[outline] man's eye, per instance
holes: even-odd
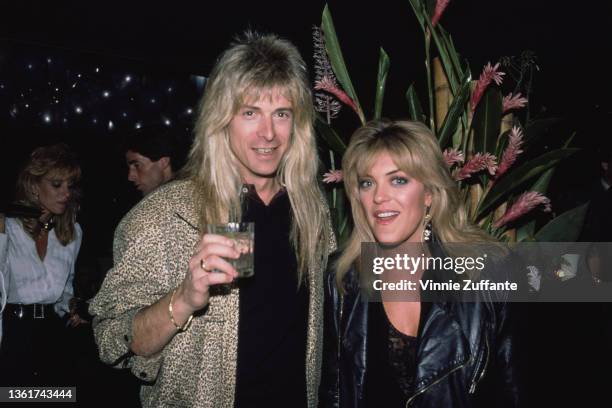
[[[281,111],[283,112],[278,112],[277,115],[279,117],[285,119],[291,118],[291,113],[286,111]]]
[[[243,116],[250,117],[254,116],[254,111],[248,110],[243,112]]]

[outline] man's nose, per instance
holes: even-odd
[[[258,131],[258,135],[264,139],[269,142],[273,140],[275,136],[275,132],[272,117],[266,117],[264,116],[261,120],[259,124]]]
[[[132,182],[135,182],[136,180],[136,173],[133,168],[129,168],[128,173],[128,180]]]

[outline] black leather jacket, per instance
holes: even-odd
[[[512,339],[514,314],[510,312],[511,303],[496,301],[467,302],[447,301],[432,302],[430,308],[422,308],[418,337],[416,382],[413,395],[407,400],[406,407],[430,407],[434,408],[469,407],[520,407],[516,355]],[[368,302],[364,298],[359,288],[357,273],[353,268],[345,277],[346,294],[340,297],[335,282],[335,275],[331,270],[327,273],[326,284],[323,375],[320,391],[321,407],[365,407],[364,396],[365,376],[367,371],[366,362]]]

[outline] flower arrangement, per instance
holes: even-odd
[[[425,68],[428,96],[425,112],[413,83],[406,92],[409,118],[426,123],[437,137],[451,174],[457,182],[471,219],[497,238],[512,242],[529,240],[548,241],[576,241],[586,210],[586,204],[558,216],[542,226],[536,224],[533,214],[536,208],[551,213],[551,202],[545,195],[555,167],[579,149],[568,147],[574,135],[569,136],[559,148],[525,158],[525,151],[539,151],[538,140],[542,121],[525,120],[523,125],[515,114],[528,106],[529,89],[525,97],[518,88],[502,98],[500,88],[506,76],[501,63],[485,65],[477,80],[473,82],[469,64],[456,52],[452,39],[440,23],[450,0],[409,0],[423,34],[426,59]],[[318,133],[329,147],[331,170],[324,175],[323,181],[331,186],[330,199],[333,221],[341,243],[350,234],[350,210],[341,190],[342,172],[334,165],[346,148],[346,141],[332,128],[331,123],[343,105],[352,109],[361,124],[366,123],[366,117],[351,81],[341,50],[329,8],[323,10],[321,26],[314,28],[315,68],[316,76],[314,86],[318,116],[316,126]],[[380,119],[390,59],[381,47],[379,59],[373,119]],[[432,57],[432,46],[435,46],[436,58]]]

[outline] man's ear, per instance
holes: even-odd
[[[170,159],[168,156],[163,156],[165,157],[161,157],[158,161],[160,164],[162,169],[165,169],[166,167],[170,167],[171,164]]]

